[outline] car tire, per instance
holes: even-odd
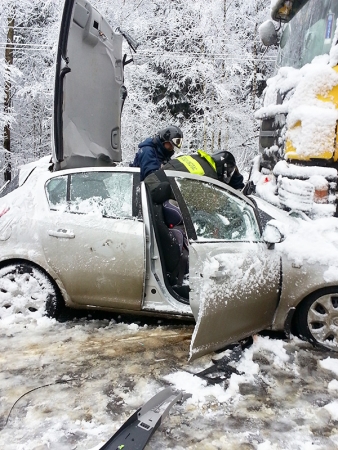
[[[317,347],[324,349],[338,352],[338,287],[330,287],[314,293],[305,298],[297,308],[295,316],[295,332],[300,338],[308,341]]]
[[[35,266],[25,262],[19,262],[0,267],[0,307],[9,308],[15,313],[27,314],[38,311],[52,318],[58,318],[62,312],[65,306],[62,296],[57,286],[47,274]]]

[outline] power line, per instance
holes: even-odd
[[[42,49],[47,47],[52,48],[53,48],[53,45],[47,44],[34,44],[16,43],[4,42],[0,42],[0,46],[9,47],[38,47]]]
[[[194,52],[182,52],[178,51],[166,52],[164,53],[158,50],[141,50],[134,55],[134,59],[141,57],[155,57],[159,56],[162,57],[167,58],[171,56],[177,58],[199,58],[208,59],[217,58],[221,59],[225,61],[240,61],[247,60],[251,62],[263,61],[268,62],[272,62],[276,61],[277,56],[266,56],[262,58],[258,56],[253,58],[250,54],[240,55],[236,57],[232,56],[227,56],[226,54],[222,53]],[[48,49],[53,49],[54,45],[44,44],[30,44],[12,43],[0,42],[0,50],[4,50],[10,47],[14,49],[23,49],[26,51],[36,51]]]
[[[143,57],[158,57],[167,58],[170,56],[177,58],[186,58],[199,59],[197,58],[206,59],[211,59],[216,58],[225,61],[241,61],[246,60],[250,62],[264,61],[268,62],[272,62],[276,61],[277,57],[270,57],[268,56],[260,59],[259,54],[257,57],[253,57],[249,54],[237,56],[238,57],[232,56],[227,56],[223,54],[209,54],[187,53],[183,53],[185,54],[171,52],[169,53],[149,53],[143,52],[145,53],[133,55],[136,60],[138,56]]]
[[[27,27],[23,27],[13,26],[2,25],[1,27],[6,27],[8,29],[19,30],[23,30],[40,31],[44,31],[44,28],[40,27],[40,28]],[[47,25],[46,26],[47,28]]]
[[[167,54],[182,55],[191,55],[206,56],[210,55],[215,56],[224,56],[227,54],[223,53],[219,53],[199,52],[195,52],[175,51],[168,51],[164,53],[164,52],[158,50],[154,50],[148,49],[150,50],[139,51],[135,54],[141,54],[145,53],[150,54],[169,55]],[[248,54],[244,55],[245,56]]]
[[[206,56],[210,56],[214,57],[216,56],[223,57],[227,54],[221,53],[198,52],[173,51],[164,52],[157,50],[137,50],[136,56],[142,54],[149,55],[153,54],[154,55],[164,55],[162,56],[171,55],[185,55]],[[16,43],[0,42],[0,46],[26,47],[38,47],[42,49],[48,47],[53,49],[54,45],[48,44],[34,44]],[[267,58],[273,58],[272,56],[270,57]],[[246,57],[246,55],[243,56]]]
[[[224,57],[220,56],[217,58],[225,62],[232,61],[240,61],[247,60],[247,62],[267,62],[274,63],[278,59],[273,57],[259,58],[260,57],[254,58],[250,58],[246,55],[242,57]],[[214,55],[202,55],[190,56],[189,54],[181,55],[174,55],[176,59],[185,59],[187,58],[208,60],[214,58]],[[148,54],[144,53],[141,57],[148,58],[153,58],[157,56],[161,56],[167,59],[169,54]],[[34,47],[32,48],[26,48],[24,52],[30,52],[42,50],[46,48]],[[0,50],[4,50],[7,48],[0,46]],[[137,59],[137,55],[134,55],[134,59]],[[42,58],[45,55],[41,55]]]
[[[187,57],[196,57],[215,58],[215,57],[224,59],[229,60],[240,60],[245,59],[256,60],[260,60],[259,56],[256,58],[251,58],[250,54],[246,54],[238,57],[230,57],[223,53],[210,53],[206,52],[202,53],[194,52],[165,52],[155,51],[149,50],[147,51],[138,51],[134,57],[141,56],[161,56],[166,57],[170,56]],[[3,49],[8,48],[8,46],[15,48],[26,48],[26,50],[35,49],[42,50],[46,48],[52,49],[55,45],[41,44],[11,44],[0,42],[0,48]],[[273,56],[268,56],[263,59],[266,60],[274,60],[277,58]]]

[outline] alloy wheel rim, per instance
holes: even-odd
[[[307,317],[307,322],[309,330],[314,339],[320,344],[326,347],[333,349],[338,350],[338,293],[323,295],[313,303],[309,309]]]

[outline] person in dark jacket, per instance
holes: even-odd
[[[164,170],[175,170],[188,172],[194,174],[207,176],[211,178],[217,179],[227,184],[235,189],[241,189],[244,187],[243,176],[239,173],[234,156],[229,151],[220,151],[210,155],[200,149],[196,154],[180,156],[174,159],[172,159],[161,168]]]
[[[159,169],[171,159],[175,152],[175,148],[181,148],[183,139],[183,133],[176,125],[171,125],[159,131],[153,138],[149,137],[139,144],[139,149],[132,164],[133,167],[140,167],[140,180],[142,181],[149,175]]]

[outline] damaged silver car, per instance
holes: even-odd
[[[192,338],[190,359],[195,358],[266,329],[292,331],[316,344],[331,350],[338,350],[338,276],[329,282],[324,281],[325,266],[302,266],[301,270],[281,255],[277,248],[283,237],[274,219],[289,221],[293,219],[260,199],[249,198],[216,180],[180,172],[166,172],[168,192],[167,198],[154,200],[145,183],[141,182],[138,168],[115,166],[121,159],[120,116],[126,92],[123,81],[122,35],[114,32],[101,15],[85,1],[66,1],[62,23],[56,69],[53,155],[23,167],[17,178],[4,187],[0,195],[0,307],[9,307],[15,299],[22,298],[23,307],[34,309],[43,304],[49,316],[57,318],[65,307],[91,309],[195,320],[196,324]],[[178,222],[170,223],[163,205],[168,200],[180,215]],[[176,228],[182,233],[183,243],[179,246],[173,232]]]

